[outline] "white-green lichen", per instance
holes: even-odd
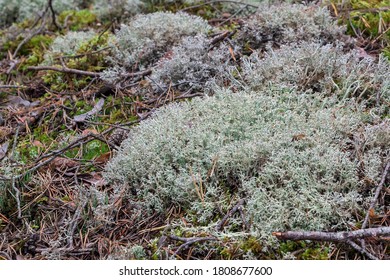
[[[377,62],[372,57],[362,57],[358,51],[344,52],[342,43],[336,46],[329,44],[325,45],[311,42],[302,42],[298,44],[286,45],[278,49],[268,49],[264,55],[256,52],[249,57],[243,59],[242,70],[242,76],[244,81],[240,81],[240,85],[245,84],[245,88],[260,90],[272,87],[289,89],[294,88],[300,91],[309,92],[325,95],[336,95],[341,100],[353,98],[361,102],[370,103],[376,106],[390,103],[390,78],[388,74],[390,70],[390,63],[382,55]]]
[[[162,59],[158,65],[153,70],[151,77],[153,82],[158,85],[157,89],[160,87],[166,89],[170,86],[174,86],[182,90],[203,90],[210,85],[220,82],[223,74],[227,69],[231,56],[229,52],[229,48],[226,44],[222,44],[214,49],[210,41],[204,34],[192,37],[185,37],[179,45],[173,48],[172,53],[168,56]]]
[[[211,29],[207,22],[199,17],[182,13],[158,12],[150,14],[136,16],[128,25],[122,25],[115,35],[112,56],[108,58],[113,67],[103,72],[103,79],[109,82],[114,82],[135,69],[144,69],[160,59],[170,48],[177,44],[186,36],[193,36],[197,34],[207,34]]]
[[[214,227],[218,216],[218,208],[226,209],[229,200],[243,198],[247,201],[246,210],[252,222],[252,234],[263,240],[268,239],[272,231],[280,231],[289,229],[302,230],[328,230],[334,228],[346,228],[346,224],[353,221],[353,212],[362,210],[366,202],[359,192],[362,183],[358,173],[359,159],[350,148],[352,136],[358,133],[360,127],[364,127],[363,112],[335,105],[329,106],[313,96],[291,92],[243,93],[222,92],[214,96],[183,103],[171,105],[162,109],[151,119],[143,122],[132,131],[116,156],[107,164],[105,178],[115,184],[117,193],[125,193],[132,205],[137,205],[151,213],[163,213],[174,204],[186,212],[188,220],[193,220],[201,226]],[[380,164],[376,161],[366,161],[367,171],[377,182]],[[364,152],[383,162],[382,154],[384,147],[368,149]],[[387,133],[387,127],[377,126],[383,128],[380,133]]]
[[[337,25],[326,7],[321,7],[314,5],[291,4],[285,3],[270,5],[262,3],[256,13],[246,21],[238,34],[238,41],[244,45],[244,49],[262,49],[268,45],[274,45],[279,46],[284,44],[288,44],[301,41],[313,41],[332,42],[343,37],[344,32],[344,28]]]

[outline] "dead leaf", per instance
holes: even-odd
[[[35,139],[32,143],[32,145],[36,147],[43,148],[44,146],[40,141],[36,140]]]
[[[112,153],[110,152],[106,152],[108,153],[105,153],[101,155],[94,159],[94,163],[97,164],[104,164],[108,162],[112,155]]]
[[[307,136],[304,134],[296,134],[298,135],[294,135],[292,138],[292,141],[298,141],[303,139]]]
[[[234,61],[236,61],[236,60],[233,49],[230,47],[229,46],[229,51]]]
[[[2,142],[8,139],[8,138],[12,133],[12,129],[8,127],[0,127],[0,142]]]
[[[92,110],[83,114],[75,116],[73,120],[77,123],[86,121],[88,118],[92,116],[97,114],[103,108],[104,104],[104,99],[99,99],[99,100],[93,108]]]
[[[92,174],[91,172],[92,177],[90,178],[80,178],[84,181],[88,183],[89,183],[95,187],[102,187],[107,185],[108,184],[106,180],[104,179],[100,173],[93,172]]]
[[[374,209],[370,209],[369,212],[369,217],[373,219],[378,218],[378,215],[375,214],[375,210]]]
[[[63,158],[60,157],[56,158],[51,162],[49,166],[52,170],[63,171],[70,168],[78,166],[78,162],[75,161],[67,158]]]
[[[7,142],[6,142],[1,145],[0,146],[0,160],[4,158],[5,157],[8,150],[9,144],[8,140]]]
[[[223,12],[222,17],[226,19],[231,17],[232,15],[229,13],[224,13]]]
[[[84,136],[86,136],[90,134],[98,134],[98,131],[94,129],[85,129],[82,133],[81,135]]]
[[[34,107],[40,104],[40,101],[31,102],[20,97],[20,96],[8,95],[4,103],[1,104],[3,104],[7,107]]]

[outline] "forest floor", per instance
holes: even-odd
[[[121,24],[117,19],[101,21],[89,10],[69,11],[58,14],[49,9],[33,21],[27,20],[3,28],[0,33],[3,39],[0,43],[0,166],[0,224],[0,259],[104,259],[114,254],[118,247],[139,240],[145,245],[147,258],[166,258],[153,255],[153,245],[149,241],[159,235],[166,222],[157,215],[149,217],[133,227],[128,224],[129,213],[124,201],[116,201],[115,222],[108,226],[90,225],[88,221],[93,217],[92,209],[94,201],[80,199],[88,194],[83,189],[95,188],[107,192],[114,191],[102,176],[105,166],[133,126],[146,119],[157,109],[169,103],[183,101],[203,94],[172,88],[157,94],[151,80],[148,69],[132,73],[121,88],[113,86],[100,79],[100,72],[108,66],[105,58],[110,50],[107,41],[108,34],[114,34]],[[390,7],[373,7],[363,8],[338,4],[333,1],[326,5],[333,16],[341,23],[348,23],[348,32],[364,56],[378,57],[381,52],[390,57],[390,23],[378,20],[379,11],[388,12]],[[362,244],[326,241],[315,242],[293,241],[284,241],[284,249],[299,259],[364,259],[372,257],[383,259],[389,258],[389,239],[385,237],[370,237]],[[209,36],[221,41],[228,40],[256,9],[252,6],[240,5],[234,13],[221,10],[220,2],[193,6],[155,6],[149,11],[166,10],[182,10],[204,17],[210,25],[222,30]],[[50,45],[56,37],[67,32],[92,29],[98,34],[95,45],[85,47],[85,52],[57,57],[57,66],[45,66],[41,64]],[[170,236],[170,246],[163,247],[167,256],[174,254],[177,259],[239,259],[243,257],[231,248],[229,256],[211,251],[205,255],[193,255],[193,245],[208,241],[206,237],[191,238]],[[388,168],[382,172],[383,179],[379,202],[387,209],[386,213],[369,213],[370,225],[390,226],[390,209],[386,205],[389,200]],[[259,257],[271,259],[281,255],[259,252]],[[180,216],[173,207],[167,216]],[[253,241],[252,248],[256,251],[257,242]],[[234,246],[227,241],[222,247]],[[237,59],[232,51],[232,59]]]

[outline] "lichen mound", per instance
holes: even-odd
[[[355,153],[351,139],[361,131],[361,127],[365,125],[362,111],[338,107],[334,104],[328,108],[327,103],[310,96],[291,92],[245,93],[220,92],[214,96],[171,105],[161,109],[151,118],[134,129],[117,154],[107,165],[105,177],[115,185],[117,193],[125,194],[131,205],[138,205],[137,209],[146,209],[149,214],[158,213],[163,214],[174,204],[186,213],[188,220],[197,221],[193,224],[212,230],[220,217],[219,210],[228,209],[230,200],[245,199],[249,217],[252,222],[252,234],[263,240],[269,239],[271,232],[290,229],[303,230],[327,230],[345,226],[355,212],[361,210],[365,200],[359,192],[362,185],[358,159]],[[364,152],[372,158],[365,163],[365,170],[372,170],[364,175],[378,181],[383,146],[374,144]],[[376,134],[380,135],[379,131],[387,126],[377,126]],[[362,133],[369,134],[372,129]],[[234,232],[234,224],[230,228]]]

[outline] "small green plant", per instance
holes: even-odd
[[[61,26],[65,26],[71,30],[72,31],[80,31],[80,30],[92,27],[92,25],[97,23],[97,18],[96,14],[92,11],[85,9],[81,10],[77,10],[71,9],[70,10],[66,10],[60,13],[58,17],[59,24],[61,24]]]

